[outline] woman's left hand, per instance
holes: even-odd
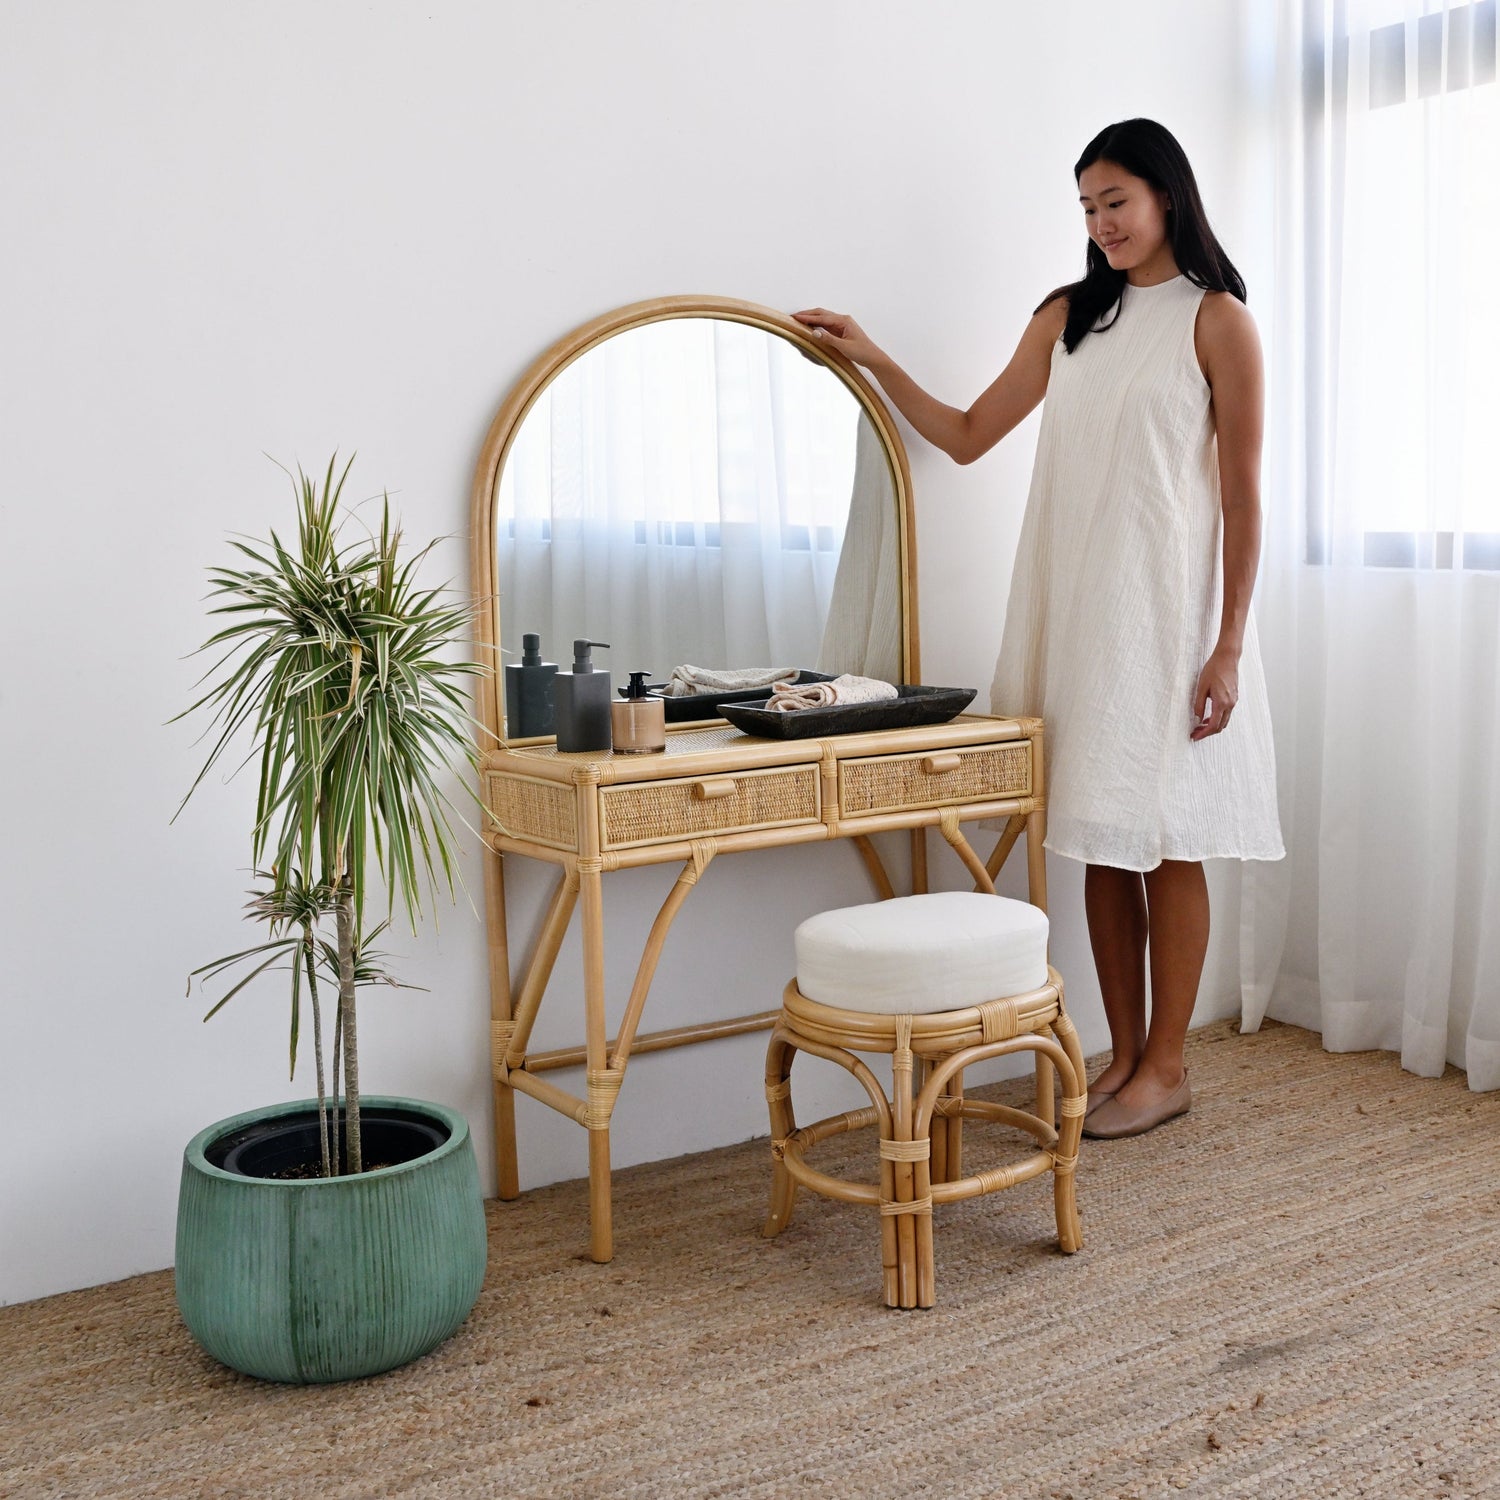
[[[1220,733],[1227,727],[1238,700],[1238,652],[1221,647],[1215,650],[1200,673],[1193,700],[1194,716],[1197,722],[1191,733],[1191,739],[1197,741]]]

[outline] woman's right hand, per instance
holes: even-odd
[[[833,347],[854,363],[869,368],[883,353],[851,317],[822,308],[813,308],[793,313],[793,318],[811,330],[814,338]]]

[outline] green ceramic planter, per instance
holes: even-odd
[[[227,1119],[198,1134],[185,1150],[178,1210],[175,1277],[178,1305],[190,1331],[210,1354],[233,1369],[268,1380],[299,1383],[329,1382],[367,1376],[399,1366],[433,1349],[458,1329],[477,1300],[485,1271],[487,1240],[481,1192],[469,1128],[460,1113],[433,1103],[373,1096],[361,1102],[366,1121],[382,1112],[419,1117],[447,1139],[416,1159],[356,1176],[286,1181],[247,1177],[213,1164],[228,1137],[317,1108],[314,1101],[294,1102]]]

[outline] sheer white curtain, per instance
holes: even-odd
[[[1283,864],[1246,866],[1242,915],[1243,1016],[1249,1030],[1267,1015],[1319,1030],[1329,1050],[1398,1049],[1407,1070],[1435,1076],[1447,1061],[1467,1069],[1471,1089],[1500,1088],[1500,506],[1497,257],[1500,253],[1500,95],[1495,80],[1495,0],[1278,0],[1277,300],[1269,343],[1266,537],[1258,606],[1276,733],[1281,805],[1289,857]]]
[[[891,465],[883,442],[868,416],[861,416],[858,427],[848,522],[816,668],[834,675],[846,672],[896,682],[902,677],[902,613],[899,517]]]
[[[663,679],[680,663],[711,667],[812,666],[828,609],[852,485],[858,403],[828,369],[800,355],[791,343],[744,324],[710,319],[677,319],[636,327],[593,348],[558,375],[528,413],[501,474],[497,518],[503,644],[513,650],[522,632],[539,631],[546,653],[566,665],[574,637],[607,640],[613,649],[595,659],[618,677],[640,668]]]

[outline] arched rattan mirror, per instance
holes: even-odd
[[[577,636],[612,643],[602,662],[620,683],[636,668],[662,679],[684,662],[712,669],[787,666],[919,682],[915,565],[909,472],[904,447],[888,409],[858,370],[781,312],[732,299],[686,296],[640,302],[601,316],[566,335],[534,362],[507,396],[489,428],[473,481],[471,535],[478,646],[496,670],[480,689],[479,715],[488,745],[505,737],[502,661],[518,658],[521,633],[539,632],[545,655],[566,665]]]

